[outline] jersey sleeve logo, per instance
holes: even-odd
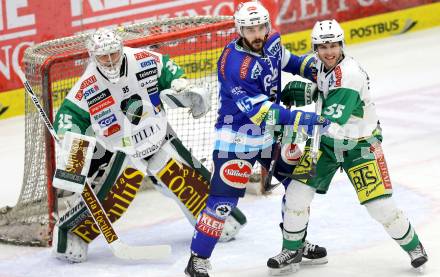
[[[341,87],[342,83],[342,71],[340,66],[338,64],[334,70],[336,79],[335,83],[335,87]]]
[[[227,48],[224,52],[220,62],[220,72],[223,77],[223,79],[226,79],[225,72],[225,66],[227,58],[231,50],[230,48]]]
[[[240,78],[243,80],[245,80],[249,69],[250,64],[252,60],[253,59],[249,56],[246,56],[243,61],[240,68]]]

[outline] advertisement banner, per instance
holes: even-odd
[[[281,0],[279,8],[277,22],[276,22],[283,34],[291,33],[296,31],[300,31],[312,28],[315,22],[319,20],[334,19],[340,22],[343,22],[375,15],[382,14],[437,2],[439,0],[407,0],[403,1],[399,0]]]
[[[26,48],[37,43],[57,38],[64,37],[103,27],[107,27],[130,24],[144,21],[186,16],[211,15],[232,15],[234,9],[233,1],[221,0],[176,0],[172,1],[160,0],[47,0],[43,1],[31,0],[1,0],[6,3],[0,6],[0,14],[2,18],[0,22],[0,92],[15,89],[22,86],[16,73]]]
[[[345,30],[345,40],[348,45],[354,43],[364,42],[402,34],[411,31],[423,30],[440,24],[440,20],[438,16],[440,12],[440,3],[437,3],[384,14],[377,15],[341,23],[341,27]],[[311,29],[303,31],[287,34],[282,36],[282,41],[286,48],[293,53],[300,55],[305,53],[311,50]]]
[[[23,92],[21,83],[16,73],[19,69],[24,50],[28,47],[44,41],[76,34],[102,27],[124,25],[146,21],[186,16],[217,15],[232,15],[236,4],[237,0],[91,0],[2,0],[0,7],[0,86],[0,119],[23,113]],[[278,9],[271,11],[271,15],[279,15],[272,19],[274,23],[283,34],[301,33],[301,31],[311,29],[314,23],[319,20],[334,18],[342,22],[350,21],[374,15],[387,14],[391,12],[437,2],[437,0],[409,0],[405,1],[391,0],[339,0],[335,1],[325,0],[276,0],[277,5],[270,5],[270,9]],[[354,43],[387,30],[394,32],[404,29],[401,25],[408,23],[392,21],[381,24],[361,27],[349,31],[350,37]],[[285,40],[289,49],[295,52],[306,50],[310,44],[303,40],[294,40]],[[436,14],[434,10],[427,10],[427,16]],[[436,25],[440,24],[440,19],[436,19]]]

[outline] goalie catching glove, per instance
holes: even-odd
[[[195,119],[201,118],[203,116],[210,110],[211,106],[211,96],[209,91],[203,88],[192,86],[189,81],[183,78],[179,78],[181,79],[176,79],[171,82],[171,88],[169,89],[162,90],[160,94],[161,101],[167,104],[171,108],[186,107],[190,108],[190,112]]]
[[[317,86],[316,84],[310,82],[296,81],[291,81],[286,85],[282,91],[281,96],[281,100],[284,105],[299,107],[311,104],[314,101],[316,101],[318,93]]]

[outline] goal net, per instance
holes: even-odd
[[[123,37],[125,46],[145,48],[169,55],[184,69],[187,77],[193,83],[200,86],[206,86],[212,91],[212,110],[204,117],[194,121],[186,109],[178,109],[168,110],[168,118],[179,137],[187,147],[209,170],[211,166],[211,150],[213,138],[213,129],[217,107],[217,61],[224,46],[235,36],[234,25],[231,17],[218,17],[187,17],[135,24],[117,28],[117,32]],[[54,144],[30,98],[26,94],[25,103],[25,157],[22,189],[16,206],[0,208],[0,241],[16,244],[46,246],[50,244],[53,226],[55,222],[54,213],[58,210],[56,198],[61,196],[52,186],[52,178],[55,166],[55,155]],[[85,46],[86,34],[73,36],[40,43],[27,49],[24,58],[24,67],[26,76],[48,116],[52,121],[65,96],[84,71],[89,59]]]

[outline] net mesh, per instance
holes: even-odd
[[[126,46],[144,48],[170,55],[173,60],[185,70],[187,78],[195,85],[207,87],[212,93],[212,110],[204,117],[195,121],[189,114],[187,109],[175,109],[167,111],[168,118],[181,140],[207,168],[211,168],[210,156],[213,138],[213,125],[216,117],[217,103],[217,86],[216,63],[225,44],[235,36],[232,17],[205,17],[187,17],[135,24],[118,28],[117,31],[123,39]],[[52,211],[57,210],[55,197],[51,184],[54,168],[54,151],[53,142],[30,98],[25,96],[25,163],[22,189],[16,206],[0,209],[0,241],[28,245],[49,245],[53,223]],[[88,34],[81,34],[74,36],[48,41],[26,49],[24,60],[25,74],[48,116],[52,120],[64,98],[84,70],[88,62],[88,55],[85,49],[85,44]]]

